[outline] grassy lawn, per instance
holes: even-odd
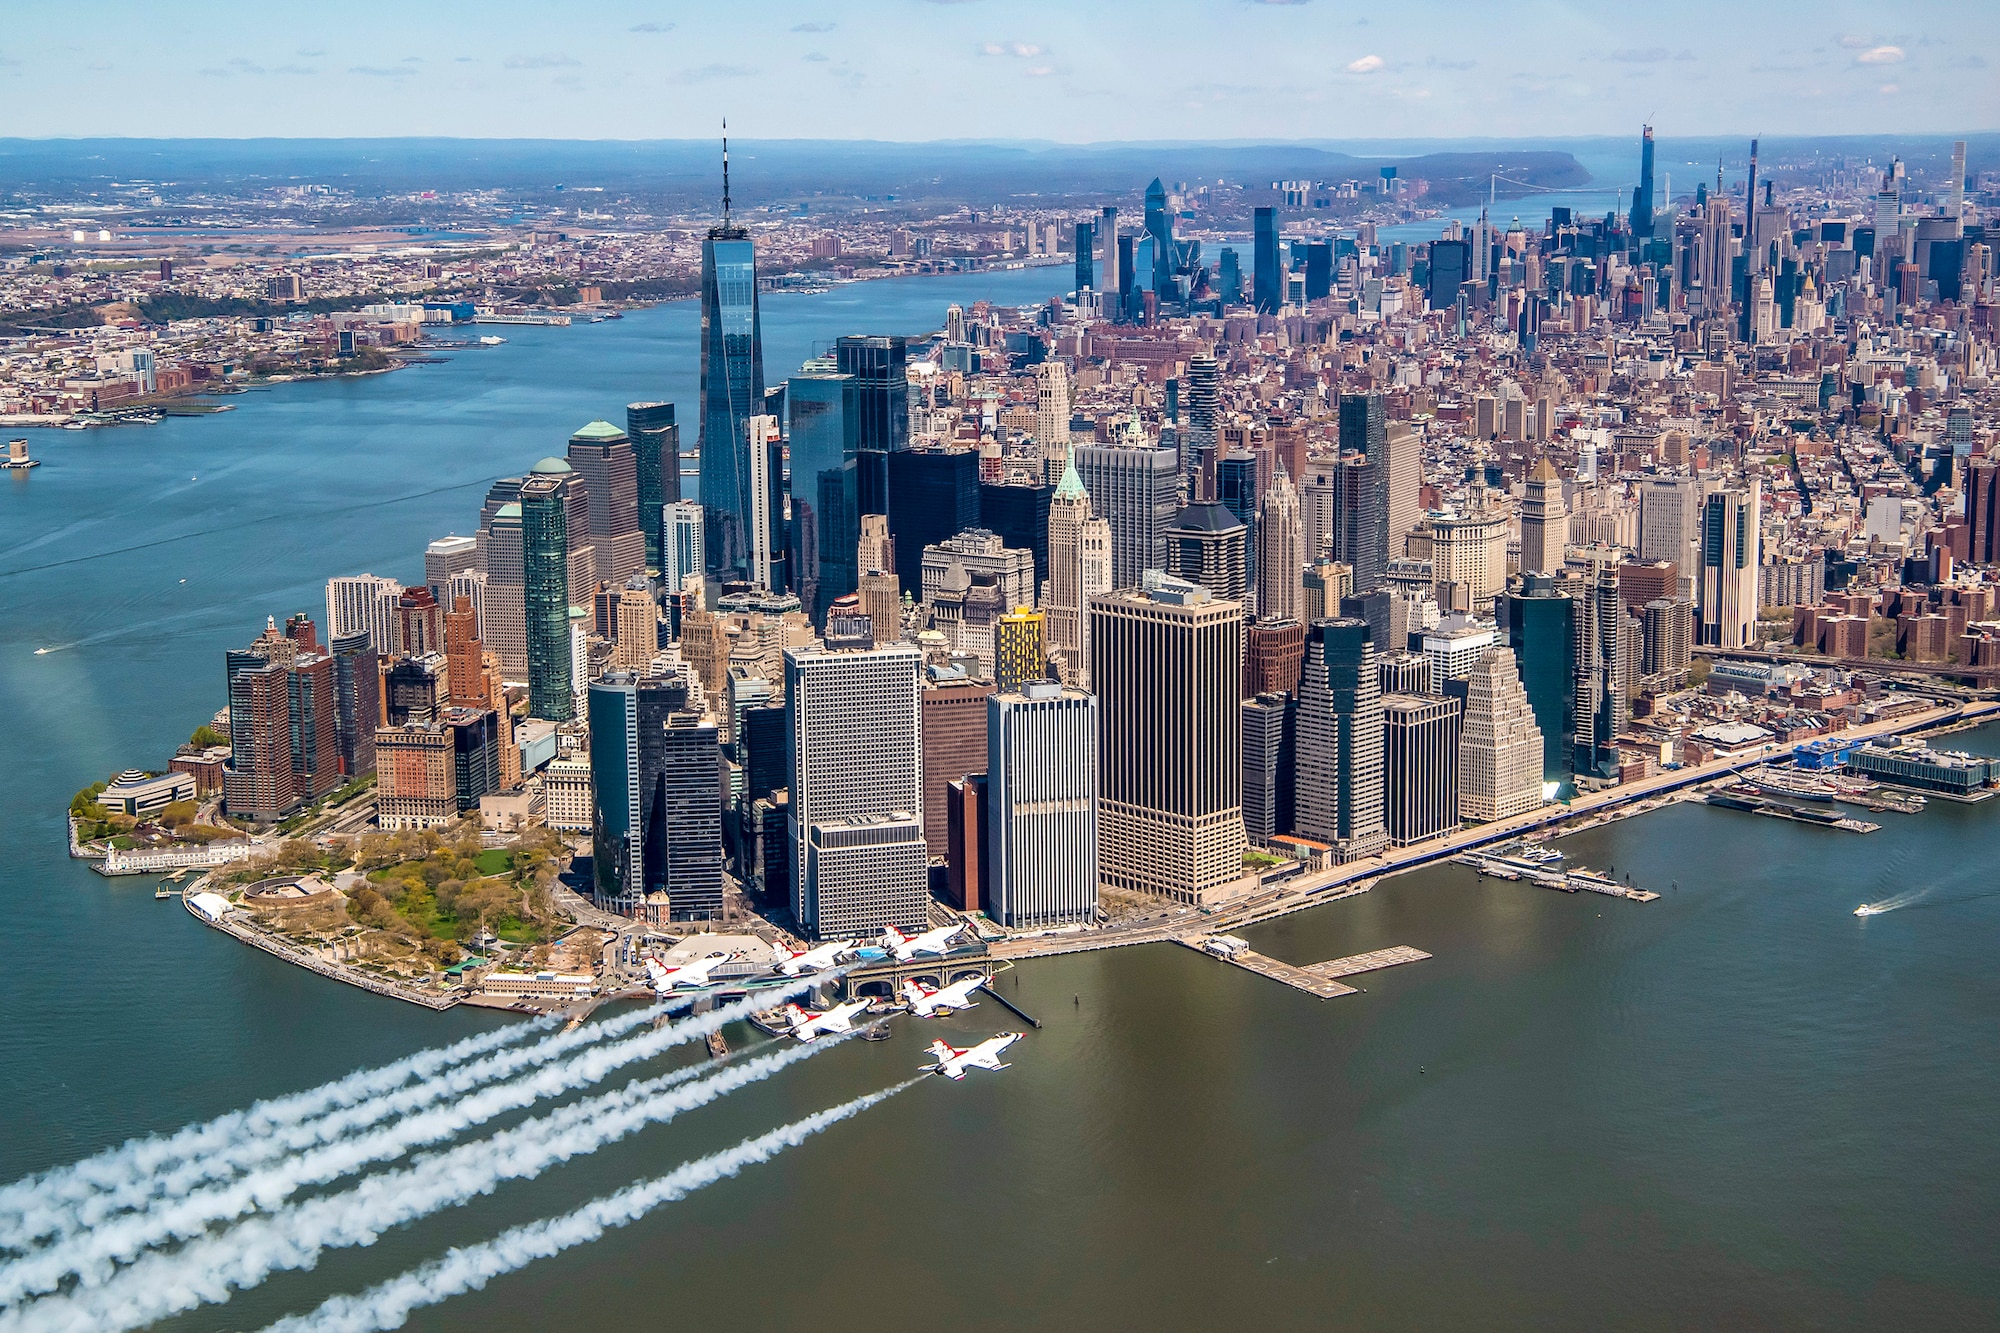
[[[493,876],[503,874],[513,868],[513,858],[511,853],[504,849],[495,848],[482,851],[473,861],[479,873],[484,876]]]

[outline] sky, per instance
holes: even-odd
[[[710,137],[724,114],[740,137],[916,140],[1017,138],[1063,141],[1525,137],[1623,134],[1647,120],[1665,137],[1719,134],[1960,134],[2000,129],[2000,0],[1834,0],[1798,5],[1716,0],[1648,4],[1423,0],[1363,5],[1334,0],[1154,0],[1131,4],[1089,0],[751,0],[695,4],[665,0],[403,0],[294,4],[281,0],[8,0],[0,41],[0,136],[357,137],[417,135],[634,139]]]

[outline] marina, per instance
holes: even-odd
[[[1357,993],[1358,988],[1344,984],[1342,978],[1427,959],[1433,955],[1408,946],[1396,946],[1303,966],[1286,963],[1254,951],[1241,939],[1231,935],[1177,936],[1176,943],[1324,1000]]]

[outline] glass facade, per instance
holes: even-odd
[[[860,387],[852,374],[821,373],[796,375],[789,382],[791,473],[791,559],[795,591],[816,625],[823,624],[828,604],[858,587],[859,498],[857,469]]]
[[[908,383],[906,373],[906,340],[901,336],[843,336],[836,342],[836,364],[839,372],[853,377],[859,391],[858,449],[893,452],[909,448]]]
[[[681,482],[675,405],[670,402],[642,402],[628,404],[626,433],[634,449],[637,467],[639,521],[645,540],[646,569],[653,571],[662,570],[661,511],[664,505],[681,500]]]
[[[564,476],[533,475],[524,482],[520,491],[530,715],[543,720],[568,721],[574,714],[569,623],[567,489]]]
[[[970,450],[904,450],[886,455],[889,526],[894,539],[896,570],[901,587],[915,595],[922,589],[922,556],[925,545],[938,544],[980,523],[981,491],[978,479],[978,455]]]
[[[1527,574],[1522,592],[1502,594],[1498,604],[1508,643],[1515,656],[1520,677],[1544,745],[1543,782],[1563,782],[1569,775],[1575,740],[1574,604],[1569,596],[1554,591],[1553,581],[1539,574]]]
[[[1259,313],[1276,313],[1282,301],[1277,209],[1266,206],[1255,209],[1253,243],[1253,297],[1255,308]]]
[[[700,498],[706,518],[705,553],[710,572],[728,580],[749,578],[748,420],[762,410],[765,391],[754,245],[740,228],[713,228],[703,246],[701,329],[701,375]]]

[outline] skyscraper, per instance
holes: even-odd
[[[919,682],[922,654],[912,646],[890,642],[869,650],[833,651],[785,650],[789,787],[788,828],[794,851],[794,914],[802,931],[815,938],[849,935],[893,925],[905,930],[925,928],[928,893],[927,851],[924,837]]]
[[[1545,454],[1539,459],[1526,480],[1521,511],[1521,570],[1548,573],[1562,568],[1567,545],[1567,514],[1559,478]]]
[[[327,631],[329,640],[359,633],[367,635],[375,652],[380,655],[392,655],[400,650],[398,608],[403,586],[394,579],[363,574],[330,579],[327,586]]]
[[[1201,586],[1150,573],[1144,588],[1093,598],[1090,604],[1090,676],[1099,699],[1100,879],[1113,887],[1165,896],[1190,906],[1242,875],[1240,680],[1243,612],[1239,603],[1213,600]]]
[[[1306,659],[1299,689],[1297,727],[1296,825],[1301,835],[1332,845],[1336,861],[1344,863],[1377,854],[1387,845],[1383,764],[1383,723],[1379,680],[1367,621],[1352,616],[1316,622],[1308,628]]]
[[[1387,460],[1386,472],[1387,558],[1394,561],[1406,554],[1406,539],[1421,517],[1422,468],[1420,442],[1407,424],[1399,421],[1387,424],[1384,438]]]
[[[793,589],[816,624],[823,623],[827,608],[835,599],[859,588],[855,557],[859,538],[858,475],[859,388],[853,376],[831,371],[805,370],[789,379],[787,396],[790,421],[791,512]]]
[[[1097,700],[1088,693],[1041,680],[993,695],[988,701],[987,780],[989,857],[985,893],[992,916],[1009,928],[1046,927],[1093,921],[1096,911],[1099,873],[1097,803]]]
[[[683,678],[612,671],[589,686],[590,754],[595,800],[593,843],[597,904],[604,909],[636,915],[651,894],[667,894],[669,917],[679,920],[719,917],[723,906],[720,757],[716,725],[691,707]]]
[[[1070,444],[1070,393],[1066,368],[1060,361],[1045,361],[1035,367],[1037,386],[1036,440],[1041,449],[1045,465],[1044,478],[1061,475],[1062,468],[1067,464]]]
[[[1112,585],[1115,590],[1136,586],[1147,569],[1166,569],[1166,534],[1180,508],[1176,451],[1157,447],[1134,422],[1117,443],[1077,445],[1072,452],[1076,470],[1089,495],[1094,512],[1109,525],[1112,538]]]
[[[1305,544],[1298,494],[1281,463],[1261,505],[1257,549],[1256,604],[1260,618],[1299,620],[1301,613],[1302,574],[1305,566]]]
[[[747,422],[762,409],[765,392],[755,250],[746,229],[731,223],[726,140],[724,142],[723,221],[709,231],[702,250],[700,497],[707,527],[704,544],[710,572],[726,579],[747,579],[751,555],[746,541],[749,517]]]
[[[1392,694],[1382,696],[1385,824],[1391,846],[1407,846],[1453,831],[1459,826],[1459,761],[1461,718],[1460,700],[1451,697]]]
[[[1118,211],[1116,207],[1107,205],[1102,208],[1096,234],[1101,259],[1098,275],[1097,289],[1103,296],[1105,317],[1116,319],[1122,298],[1119,286],[1119,256]]]
[[[1471,242],[1464,240],[1439,240],[1431,243],[1428,299],[1432,310],[1449,310],[1457,302],[1462,285],[1472,277]]]
[[[894,547],[895,569],[903,589],[921,591],[924,547],[943,543],[960,532],[978,526],[981,500],[977,454],[966,450],[926,449],[902,449],[886,455],[889,498],[887,514]]]
[[[1166,534],[1168,574],[1201,585],[1218,600],[1243,601],[1247,592],[1247,530],[1224,505],[1214,500],[1187,505]]]
[[[657,572],[662,569],[661,512],[663,505],[681,500],[681,479],[675,405],[670,402],[639,402],[628,404],[626,433],[634,452],[639,526],[644,537],[646,569]]]
[[[340,772],[350,779],[372,772],[375,766],[373,736],[380,717],[379,695],[381,684],[378,657],[368,636],[362,632],[333,638],[329,644],[332,663],[335,732]]]
[[[1475,666],[1468,680],[1458,752],[1461,814],[1466,820],[1493,821],[1524,813],[1540,805],[1544,763],[1544,739],[1536,725],[1512,650],[1498,647]]]
[[[1288,693],[1266,692],[1245,700],[1242,705],[1243,751],[1243,817],[1246,839],[1255,846],[1268,846],[1271,839],[1294,831],[1294,784],[1296,763],[1293,701]]]
[[[948,851],[948,812],[946,798],[947,784],[987,770],[986,704],[996,687],[991,678],[969,677],[957,668],[933,667],[926,670],[920,697],[922,749],[923,828],[929,857],[944,858]]]
[[[645,544],[640,522],[636,455],[626,434],[610,423],[598,419],[579,429],[568,442],[567,459],[577,476],[586,497],[590,539],[598,579],[619,586],[634,574],[645,572]]]
[[[1072,460],[1067,466],[1050,504],[1048,530],[1049,576],[1043,603],[1048,616],[1049,644],[1060,662],[1064,682],[1088,689],[1088,601],[1111,590],[1112,540],[1109,523],[1091,516],[1090,499]]]
[[[1620,766],[1616,740],[1625,730],[1630,718],[1630,677],[1635,657],[1618,589],[1615,562],[1593,562],[1586,573],[1567,578],[1577,612],[1576,704],[1573,767],[1578,776],[1615,777]]]
[[[1259,314],[1275,314],[1283,302],[1282,277],[1280,264],[1277,210],[1269,205],[1255,208],[1253,229],[1253,305]]]
[[[1654,196],[1654,139],[1652,126],[1647,125],[1642,128],[1642,157],[1639,181],[1635,187],[1630,222],[1630,232],[1635,241],[1649,240],[1654,234],[1655,201]]]
[[[854,378],[858,393],[857,443],[860,450],[891,452],[907,449],[910,445],[906,339],[901,336],[869,336],[851,335],[838,338],[835,349],[837,370]]]
[[[995,678],[998,689],[1003,692],[1016,692],[1030,682],[1045,680],[1047,676],[1047,650],[1045,640],[1046,613],[1027,606],[1019,606],[1002,615],[994,630],[995,644]]]
[[[1094,228],[1089,221],[1076,222],[1074,229],[1074,279],[1076,294],[1080,299],[1086,290],[1095,290],[1095,275],[1092,260],[1092,248],[1094,244]]]
[[[1524,577],[1519,591],[1504,593],[1496,601],[1496,613],[1543,745],[1541,782],[1558,783],[1568,778],[1573,760],[1576,700],[1576,607],[1571,597],[1548,576],[1532,573]]]
[[[1162,181],[1156,176],[1145,193],[1145,230],[1152,243],[1153,260],[1152,289],[1162,304],[1178,301],[1179,294],[1176,282],[1177,252],[1172,229],[1172,219]]]
[[[1228,450],[1216,458],[1214,468],[1215,485],[1212,495],[1245,529],[1245,552],[1247,568],[1253,576],[1256,568],[1256,526],[1259,500],[1263,490],[1259,473],[1269,466],[1270,454],[1266,452],[1261,459],[1257,452],[1244,448]]]
[[[1757,612],[1761,482],[1753,478],[1706,496],[1701,513],[1699,581],[1697,591],[1700,644],[1725,648],[1740,648],[1752,643]]]
[[[1220,421],[1219,368],[1212,354],[1205,351],[1195,353],[1189,360],[1186,422],[1182,435],[1182,471],[1190,480],[1188,493],[1191,497],[1197,493],[1192,480],[1205,459],[1213,456],[1218,448]]]
[[[526,653],[528,673],[530,716],[552,721],[566,721],[575,716],[569,624],[569,533],[565,475],[538,470],[522,483],[519,505],[521,511]]]
[[[747,424],[748,438],[746,488],[748,498],[746,536],[749,555],[748,576],[751,585],[777,594],[787,591],[785,560],[787,541],[784,525],[782,462],[783,442],[778,418],[761,414],[752,416]]]
[[[679,595],[687,576],[701,576],[705,570],[704,548],[705,524],[701,506],[695,502],[679,501],[664,506],[662,514],[662,587],[668,595]]]

